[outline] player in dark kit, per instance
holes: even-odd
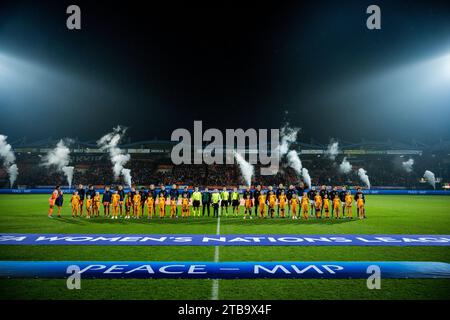
[[[141,187],[139,193],[141,197],[141,214],[144,215],[145,207],[148,196],[148,192],[146,191],[144,187]]]
[[[211,196],[211,194],[208,189],[209,188],[205,188],[205,189],[202,193],[202,216],[206,215],[205,214],[205,209],[207,209],[208,218],[210,215]]]
[[[83,216],[83,205],[85,197],[86,192],[84,186],[81,184],[80,183],[77,190],[78,192],[78,196],[80,197],[79,206],[80,212],[80,216]]]
[[[324,199],[326,194],[328,198],[328,192],[325,185],[322,185],[320,190],[319,193],[320,197],[321,195],[322,200],[321,213],[321,217],[323,214],[323,212],[325,200]],[[328,201],[327,199],[326,201]]]
[[[255,216],[258,216],[258,210],[259,204],[258,200],[260,195],[261,195],[261,186],[259,185],[258,184],[253,192],[254,206],[254,212]]]
[[[119,207],[120,217],[122,217],[123,211],[123,205],[125,197],[125,192],[122,185],[120,185],[117,187],[117,191],[119,196]]]
[[[346,201],[345,201],[347,193],[347,192],[345,185],[339,193],[339,197],[341,202],[342,210],[342,215],[344,219],[345,217],[345,205]]]
[[[296,194],[296,191],[293,185],[290,185],[287,191],[286,190],[287,204],[288,208],[287,213],[287,217],[289,217],[291,212],[291,200],[294,194]]]
[[[334,202],[334,198],[339,196],[339,192],[337,191],[337,187],[333,187],[333,188],[329,193],[329,197],[330,201]],[[331,206],[331,217],[334,217],[334,206]]]
[[[309,200],[310,206],[310,215],[311,217],[314,216],[315,210],[315,197],[317,194],[317,192],[314,186],[308,191],[307,195]]]
[[[178,199],[180,195],[179,191],[176,184],[173,184],[171,190],[169,192],[169,196],[171,201],[178,201]],[[175,214],[177,218],[178,216],[178,205],[175,210],[176,210]]]
[[[276,191],[276,196],[278,203],[280,200],[280,196],[282,192],[286,193],[285,189],[283,185],[283,184],[280,183]],[[277,211],[277,217],[279,217],[280,211],[280,206],[278,206]]]

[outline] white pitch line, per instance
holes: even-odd
[[[218,300],[219,288],[219,280],[217,279],[213,279],[212,285],[211,300]],[[219,206],[217,221],[216,235],[219,235],[220,233],[220,215],[221,211]],[[215,246],[214,261],[215,262],[219,262],[219,246]]]

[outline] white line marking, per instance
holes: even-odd
[[[213,279],[212,285],[211,300],[218,300],[219,288],[219,280],[217,279]],[[219,235],[220,233],[220,208],[219,206],[217,221],[216,235]],[[215,246],[214,261],[215,262],[219,262],[219,246]]]

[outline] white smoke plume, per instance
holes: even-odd
[[[70,161],[70,150],[62,138],[57,144],[55,148],[49,151],[42,159],[43,163],[42,164],[47,167],[52,167],[52,166],[56,167],[57,171],[63,173],[66,177],[69,187],[72,185],[74,171],[74,167],[68,165]],[[72,141],[67,138],[67,142],[69,143]]]
[[[347,174],[351,171],[352,167],[352,166],[345,156],[342,162],[339,166],[339,171],[343,174]]]
[[[358,174],[362,182],[366,184],[366,186],[370,189],[371,186],[370,185],[369,176],[367,175],[367,171],[362,168],[359,168],[358,170]]]
[[[302,163],[299,157],[297,152],[294,150],[292,150],[287,153],[287,155],[288,165],[294,169],[296,173],[300,176],[302,172]]]
[[[402,162],[402,166],[404,170],[408,173],[410,173],[414,170],[412,168],[414,164],[414,159],[410,158],[410,159],[404,162]]]
[[[242,157],[239,153],[235,151],[234,156],[239,165],[240,169],[245,181],[247,186],[251,186],[251,179],[254,173],[254,167]]]
[[[307,169],[306,168],[302,168],[302,177],[305,184],[310,188],[312,187],[312,185],[311,178]]]
[[[119,143],[126,131],[126,128],[118,126],[113,129],[113,131],[105,135],[97,141],[97,145],[99,146],[101,150],[109,152],[110,159],[113,166],[113,171],[115,179],[118,180],[121,174],[124,178],[125,182],[128,186],[131,186],[131,170],[124,168],[125,164],[130,160],[130,155],[123,150],[118,147]]]
[[[325,152],[328,158],[334,161],[339,152],[338,142],[330,142],[326,151]]]
[[[434,190],[435,188],[436,181],[434,173],[428,170],[426,170],[423,176],[428,183],[433,186]]]
[[[3,159],[3,164],[6,169],[8,173],[10,182],[10,186],[12,187],[17,178],[18,174],[18,168],[15,162],[16,159],[13,151],[11,145],[6,142],[7,136],[3,135],[0,134],[0,158]]]
[[[281,128],[281,142],[279,147],[279,151],[280,157],[281,158],[288,153],[289,148],[292,143],[296,141],[299,128],[292,128],[287,125],[289,124],[287,124]]]

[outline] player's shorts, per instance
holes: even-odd
[[[194,208],[196,208],[200,207],[200,201],[198,200],[193,200],[193,203],[192,204]]]
[[[55,205],[55,201],[57,200],[50,198],[49,201],[49,205],[54,206]]]
[[[63,198],[57,198],[55,201],[55,205],[61,207],[63,204]]]
[[[232,205],[233,207],[237,207],[239,204],[239,200],[232,200]]]
[[[110,204],[110,202],[103,202],[103,206],[109,206]]]
[[[222,201],[221,202],[221,206],[224,207],[224,206],[228,207],[228,200],[224,200]]]

